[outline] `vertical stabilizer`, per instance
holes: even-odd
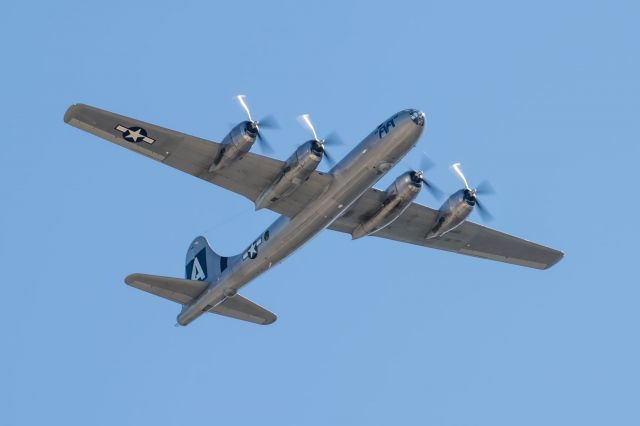
[[[186,257],[185,276],[187,279],[200,281],[213,282],[217,281],[223,271],[227,268],[228,262],[228,258],[215,253],[209,244],[206,238],[202,236],[197,236],[190,245]]]

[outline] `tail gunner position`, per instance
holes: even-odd
[[[331,159],[325,149],[335,137],[319,138],[308,116],[300,116],[314,137],[298,147],[288,160],[282,161],[252,153],[250,148],[257,141],[267,145],[259,129],[274,120],[253,121],[244,95],[239,100],[249,119],[234,127],[221,143],[212,142],[82,104],[70,106],[65,115],[65,122],[117,144],[195,176],[243,195],[255,203],[256,209],[266,208],[282,214],[241,253],[231,257],[219,256],[204,237],[196,237],[187,250],[185,279],[139,274],[132,274],[125,279],[127,284],[181,304],[183,308],[177,319],[179,325],[187,325],[206,311],[261,324],[269,324],[277,320],[274,314],[238,294],[239,289],[295,251],[325,228],[350,234],[354,239],[370,235],[545,270],[561,259],[561,252],[466,221],[466,215],[453,216],[450,212],[460,210],[456,203],[470,203],[467,198],[454,196],[438,211],[413,202],[423,185],[430,187],[421,170],[404,173],[385,191],[371,187],[382,177],[416,144],[425,127],[425,114],[415,109],[402,110],[381,123],[326,174],[315,170],[323,158]]]

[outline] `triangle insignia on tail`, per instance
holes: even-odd
[[[186,276],[190,278],[188,279],[202,281],[206,280],[207,274],[206,249],[203,248],[186,266]]]

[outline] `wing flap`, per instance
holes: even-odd
[[[239,295],[234,296],[226,299],[208,311],[210,312],[225,316],[258,324],[267,325],[276,321],[277,317],[276,315],[255,303],[244,297]]]
[[[190,303],[198,297],[208,286],[207,282],[152,275],[142,274],[130,274],[125,279],[125,283],[131,286],[166,299],[185,305]]]

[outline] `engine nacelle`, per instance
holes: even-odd
[[[273,183],[263,191],[261,195],[256,199],[255,204],[256,210],[268,207],[277,201],[290,195],[303,183],[306,181],[317,167],[322,159],[323,153],[323,148],[317,141],[311,140],[299,146],[296,150],[287,160],[281,173]]]
[[[435,238],[443,235],[459,226],[470,214],[476,204],[475,196],[467,189],[461,189],[450,196],[443,204],[440,208],[434,225],[427,235],[427,239]]]
[[[229,164],[237,160],[250,150],[252,146],[255,142],[258,135],[258,127],[254,122],[248,121],[243,121],[234,127],[221,142],[221,148],[209,168],[209,172],[216,172]]]
[[[359,225],[352,233],[352,238],[357,239],[370,234],[374,233],[387,226],[397,219],[415,199],[421,190],[422,184],[421,180],[417,178],[415,172],[406,172],[399,176],[386,190],[386,197],[380,209],[375,213],[365,222]]]

